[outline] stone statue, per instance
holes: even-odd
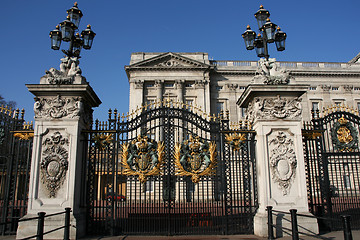
[[[288,84],[290,81],[290,73],[284,69],[279,68],[276,63],[276,59],[274,58],[265,59],[261,58],[258,62],[258,68],[256,72],[256,74],[254,78],[254,82],[256,83],[260,82],[271,85],[284,84]]]
[[[65,57],[61,59],[60,67],[60,71],[54,68],[50,68],[50,69],[45,71],[46,74],[42,77],[40,83],[45,84],[69,84],[78,83],[82,84],[87,81],[85,79],[81,74],[82,72],[79,66],[79,58],[77,57],[71,57],[65,56]]]

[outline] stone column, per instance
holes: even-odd
[[[258,195],[259,207],[254,219],[254,235],[266,237],[268,232],[266,206],[273,206],[274,210],[289,212],[290,209],[297,209],[300,214],[309,214],[308,206],[304,157],[303,152],[302,135],[301,131],[302,127],[302,109],[300,96],[307,91],[308,85],[278,85],[250,84],[245,91],[240,97],[237,103],[241,107],[248,107],[248,119],[253,123],[253,128],[256,132],[256,160]],[[317,233],[318,227],[316,219],[304,217],[298,217],[299,231]],[[291,228],[290,215],[284,215],[283,217],[275,216],[273,222],[282,227]]]
[[[165,81],[161,80],[157,80],[155,81],[156,93],[156,97],[158,100],[162,100],[163,96],[163,82]]]
[[[197,105],[202,108],[205,112],[207,111],[206,106],[206,98],[205,87],[207,83],[205,80],[200,80],[195,82],[195,89],[197,89]]]
[[[92,108],[99,106],[101,102],[93,90],[79,72],[74,76],[52,68],[41,79],[39,84],[30,84],[26,85],[31,93],[35,95],[35,102],[34,106],[35,116],[34,136],[32,158],[30,173],[29,196],[27,214],[24,218],[37,217],[37,212],[46,212],[46,214],[61,212],[67,207],[72,208],[70,238],[74,239],[85,234],[86,219],[85,198],[84,194],[86,186],[85,180],[86,166],[83,145],[85,141],[82,131],[89,128],[92,120]],[[19,223],[16,239],[24,238],[37,234],[37,219]],[[58,227],[64,226],[64,215],[57,215],[45,219],[45,232]],[[45,239],[63,239],[63,229],[46,235]]]
[[[232,122],[236,122],[239,121],[238,118],[238,111],[240,111],[235,104],[237,100],[236,97],[236,93],[238,88],[238,84],[226,84],[227,89],[229,90],[229,94],[228,109],[223,109],[225,110],[229,110],[230,112],[230,119],[228,119]]]
[[[176,80],[175,82],[175,86],[177,90],[177,93],[178,101],[183,102],[183,85],[185,81],[183,80]]]

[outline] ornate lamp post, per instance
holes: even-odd
[[[269,11],[263,8],[263,5],[261,5],[259,10],[254,14],[257,21],[260,33],[256,37],[256,33],[251,29],[248,24],[247,29],[242,35],[244,39],[247,50],[251,50],[255,48],[257,53],[258,57],[264,57],[269,60],[268,45],[266,44],[275,42],[278,51],[282,51],[285,50],[285,46],[286,34],[285,32],[281,31],[280,27],[273,23],[269,19],[270,15]]]
[[[75,57],[80,58],[80,52],[82,48],[87,50],[91,49],[92,44],[94,38],[96,34],[91,30],[91,26],[87,24],[87,28],[79,34],[78,29],[80,22],[82,15],[83,17],[82,11],[78,7],[77,1],[75,2],[73,7],[67,11],[68,14],[67,19],[60,23],[56,28],[56,29],[50,32],[51,44],[51,48],[55,50],[59,50],[62,41],[69,42],[69,50],[62,50],[62,52],[66,54],[68,58]]]

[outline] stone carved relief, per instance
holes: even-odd
[[[252,122],[257,119],[285,119],[283,118],[295,119],[300,118],[302,111],[301,98],[281,98],[279,95],[275,98],[261,98],[257,97],[251,102],[250,102],[247,110],[249,119]]]
[[[181,62],[173,60],[172,58],[171,60],[170,60],[163,62],[160,63],[154,66],[165,67],[173,67],[184,66]]]
[[[44,139],[42,145],[45,148],[42,152],[42,159],[40,163],[41,178],[44,186],[47,191],[49,198],[55,197],[59,189],[62,185],[65,179],[66,174],[68,169],[68,153],[69,143],[68,138],[63,137],[62,133],[56,130],[51,136]]]
[[[59,95],[52,98],[35,98],[34,110],[35,114],[35,118],[48,118],[52,119],[69,118],[75,118],[80,116],[81,111],[83,111],[83,104],[81,98],[70,98],[62,97]]]
[[[265,59],[261,58],[258,62],[258,68],[256,72],[256,74],[253,80],[253,81],[257,83],[261,82],[265,84],[272,85],[281,85],[288,84],[290,81],[291,77],[289,71],[286,70],[278,67],[276,63],[276,59],[275,58]]]
[[[154,86],[157,88],[161,88],[163,83],[164,83],[164,80],[155,80],[155,82]]]
[[[50,68],[49,70],[45,71],[47,73],[41,78],[43,78],[45,82],[43,83],[54,84],[73,84],[74,82],[75,76],[81,76],[82,71],[81,70],[79,66],[79,61],[78,57],[69,57],[67,56],[61,59],[60,70],[58,70],[54,68]]]
[[[343,85],[344,90],[347,92],[351,92],[353,89],[353,85]]]
[[[294,149],[294,145],[293,141],[285,132],[281,131],[277,131],[272,133],[268,143],[269,144],[270,168],[271,173],[273,181],[278,184],[284,196],[288,194],[292,183],[295,177],[297,164],[296,155]]]
[[[135,82],[135,88],[139,89],[143,88],[144,82],[143,80],[138,80],[136,81]]]
[[[234,91],[238,88],[238,84],[226,84],[226,86],[229,90]]]
[[[183,87],[183,83],[184,85],[185,80],[176,80],[175,83],[175,88],[178,89],[182,89]]]
[[[198,89],[204,89],[206,84],[209,82],[206,80],[198,80],[196,81],[195,82],[195,88]]]
[[[325,91],[330,91],[331,87],[330,85],[321,85],[322,90]]]

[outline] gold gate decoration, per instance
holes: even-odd
[[[163,163],[164,153],[164,146],[163,142],[157,142],[151,139],[146,136],[139,136],[129,144],[122,144],[122,158],[121,163],[124,168],[123,174],[127,176],[138,176],[138,178],[141,183],[146,183],[148,176],[155,176],[160,174],[161,168]]]
[[[246,134],[244,133],[237,133],[239,134],[233,133],[235,134],[225,134],[225,138],[228,144],[231,146],[234,151],[239,151],[242,143],[246,140]]]
[[[93,139],[95,142],[96,147],[100,149],[101,151],[107,149],[113,140],[113,135],[111,134],[98,134],[94,136]]]
[[[217,165],[216,154],[216,145],[213,141],[209,143],[201,140],[198,136],[194,137],[190,135],[189,139],[181,144],[179,142],[175,146],[175,151],[174,155],[176,168],[177,168],[176,175],[181,176],[190,176],[193,183],[198,183],[201,176],[210,176],[215,173],[215,169]]]
[[[346,119],[342,116],[333,126],[331,130],[331,135],[332,141],[334,145],[334,148],[340,152],[350,152],[354,151],[357,146],[358,140],[358,134],[356,128]]]

